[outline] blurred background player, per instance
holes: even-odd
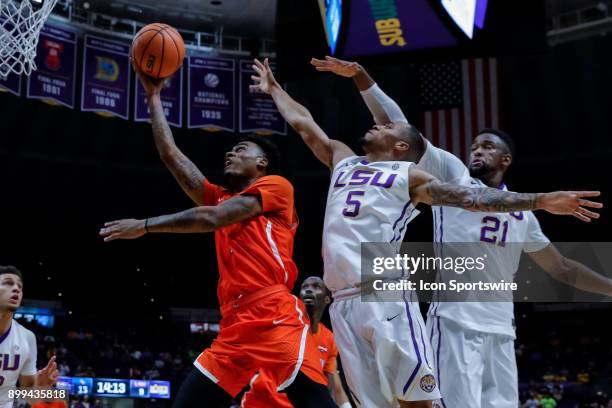
[[[478,211],[517,211],[540,208],[559,214],[573,214],[582,205],[588,206],[599,205],[580,199],[585,193],[560,192],[543,194],[515,194],[488,187],[469,188],[439,181],[433,176],[414,167],[412,161],[421,153],[422,135],[406,123],[388,123],[384,126],[375,126],[360,139],[367,156],[358,157],[346,144],[329,138],[317,124],[308,110],[290,97],[276,81],[266,58],[263,64],[255,59],[252,89],[270,94],[281,114],[303,139],[320,161],[332,170],[323,231],[324,280],[335,296],[330,310],[331,320],[343,362],[349,388],[357,404],[366,407],[431,407],[431,401],[439,398],[437,382],[433,374],[433,360],[418,303],[404,294],[403,302],[385,302],[376,291],[372,302],[361,302],[361,242],[389,242],[387,257],[394,257],[406,231],[405,227],[415,214],[414,206],[421,202],[433,205],[447,205]]]
[[[162,160],[197,207],[175,214],[139,220],[123,220],[106,223],[100,232],[105,241],[139,238],[146,233],[193,233],[214,232],[219,272],[218,293],[222,317],[218,338],[194,362],[195,367],[183,383],[175,402],[176,408],[207,407],[224,407],[247,386],[259,370],[269,370],[277,391],[287,390],[287,395],[296,407],[331,407],[335,406],[324,385],[326,381],[301,303],[290,292],[297,277],[297,268],[292,258],[294,237],[298,222],[294,204],[293,187],[289,181],[275,174],[279,169],[280,156],[275,144],[262,137],[246,137],[226,153],[224,172],[228,188],[210,183],[176,145],[164,114],[160,94],[164,82],[139,74],[140,80],[147,93],[155,142]]]
[[[311,331],[320,354],[320,362],[327,377],[329,390],[339,408],[350,408],[351,405],[343,388],[340,376],[337,367],[337,361],[338,353],[333,334],[321,321],[325,309],[331,302],[331,294],[321,278],[312,276],[305,279],[301,286],[300,297],[304,303],[310,319]],[[262,408],[266,407],[285,408],[293,407],[285,394],[276,392],[267,372],[261,371],[255,380],[251,382],[250,390],[245,393],[242,399],[241,407],[248,408]]]
[[[50,359],[46,367],[38,371],[36,367],[37,355],[37,346],[35,334],[13,319],[14,314],[21,305],[23,297],[23,281],[21,272],[15,266],[0,266],[0,353],[3,357],[0,372],[0,408],[13,408],[13,399],[9,398],[8,391],[18,385],[23,388],[34,387],[50,388],[54,385],[59,375],[54,356]]]
[[[427,327],[435,350],[436,371],[445,407],[467,408],[492,406],[513,408],[518,406],[518,377],[514,344],[515,335],[513,302],[444,302],[432,302],[428,312]],[[433,206],[435,242],[444,243],[476,243],[473,248],[480,257],[484,253],[497,269],[496,274],[509,283],[517,271],[522,251],[526,252],[545,271],[558,280],[583,290],[612,296],[612,280],[601,276],[584,265],[562,256],[541,230],[536,217],[531,211],[492,214],[466,211],[458,208]],[[454,155],[431,144],[424,138],[425,151],[417,158],[419,167],[442,180],[469,186],[485,186],[507,190],[504,180],[505,174],[512,162],[515,148],[512,139],[504,132],[493,129],[483,129],[473,140],[469,169]],[[408,123],[399,106],[379,88],[360,65],[329,57],[325,60],[312,60],[319,71],[328,71],[353,78],[377,124],[392,122]],[[585,222],[599,215],[580,208],[573,216]],[[454,276],[452,272],[449,276],[441,275],[442,282]],[[472,249],[464,246],[462,250]]]

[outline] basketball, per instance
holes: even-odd
[[[185,48],[183,39],[176,29],[168,25],[159,23],[154,23],[145,26],[136,34],[132,43],[131,50],[132,63],[142,72],[151,77],[159,79],[168,77],[178,70],[182,65],[185,53]]]

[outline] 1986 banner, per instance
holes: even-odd
[[[128,107],[130,80],[129,53],[129,44],[89,35],[86,35],[84,41],[83,76],[81,110],[86,111],[106,112],[128,120],[129,114],[129,105]]]

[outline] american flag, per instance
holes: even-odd
[[[424,134],[433,144],[453,153],[466,163],[468,159],[472,141],[478,131],[484,128],[499,128],[497,59],[493,58],[465,60],[447,63],[439,63],[425,64],[419,67],[421,105],[424,111]]]

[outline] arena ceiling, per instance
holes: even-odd
[[[197,31],[208,31],[212,32],[222,28],[224,35],[273,39],[275,26],[277,0],[75,0],[75,4],[80,8],[113,16],[145,22],[158,21],[164,21],[185,29]]]

